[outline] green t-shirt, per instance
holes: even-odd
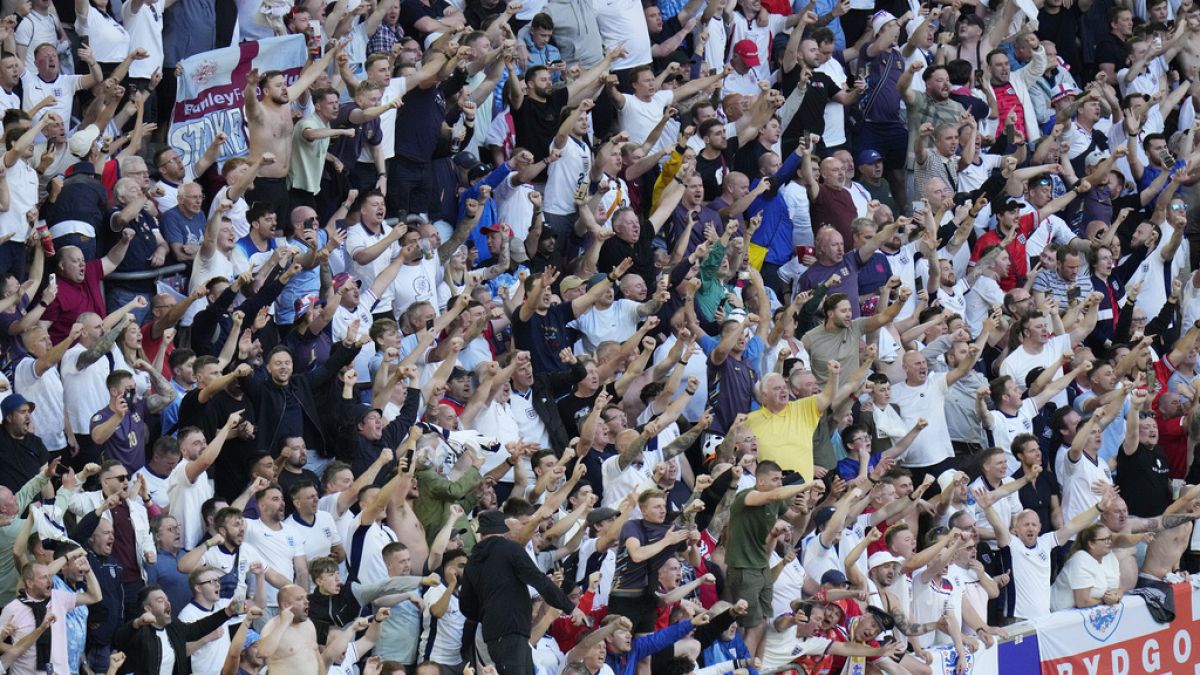
[[[325,156],[330,144],[330,138],[321,138],[310,142],[304,139],[303,132],[308,129],[321,130],[329,127],[313,114],[301,119],[295,126],[293,133],[293,152],[289,172],[289,187],[313,194],[319,193],[321,188],[321,180],[325,162]]]
[[[729,567],[765,569],[768,565],[769,557],[765,543],[771,530],[780,516],[786,509],[785,503],[778,501],[769,502],[762,506],[748,506],[745,502],[746,496],[756,489],[751,487],[736,494],[731,509],[730,520],[730,534],[727,551],[726,562]]]

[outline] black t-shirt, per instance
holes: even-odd
[[[734,159],[734,170],[744,173],[752,179],[760,175],[759,167],[758,163],[760,159],[769,149],[763,146],[761,142],[752,142],[747,145],[740,148],[737,152]]]
[[[599,391],[589,396],[583,397],[577,396],[574,390],[561,397],[556,403],[560,418],[569,436],[579,436],[579,430],[584,420],[591,412]]]
[[[399,21],[405,35],[412,36],[419,42],[423,44],[428,34],[416,28],[416,23],[421,19],[427,17],[440,20],[449,5],[445,0],[430,0],[428,7],[420,0],[410,0],[401,3]]]
[[[661,33],[649,35],[652,45],[657,46],[669,40],[681,31],[683,27],[677,16],[663,20]],[[692,35],[687,35],[672,54],[692,54]],[[669,59],[665,57],[658,59],[654,59],[655,72],[660,72],[662,66],[668,63]]]
[[[799,138],[808,133],[823,135],[825,124],[824,114],[826,105],[840,90],[836,84],[829,76],[822,72],[814,71],[808,83],[806,91],[795,116],[786,129],[784,135],[790,138]]]
[[[1051,498],[1058,497],[1061,501],[1061,491],[1057,481],[1048,473],[1044,472],[1040,475],[1033,485],[1027,485],[1019,490],[1018,495],[1023,507],[1037,512],[1041,521],[1040,535],[1055,530],[1052,519]],[[1025,476],[1023,469],[1018,469],[1013,475],[1015,481]]]
[[[1095,64],[1100,65],[1107,63],[1112,63],[1117,71],[1125,67],[1129,54],[1129,49],[1126,43],[1111,33],[1107,33],[1097,41],[1095,55]]]
[[[1130,456],[1122,449],[1117,452],[1116,475],[1116,484],[1127,504],[1130,515],[1146,518],[1153,518],[1161,515],[1171,503],[1172,499],[1168,461],[1162,447],[1139,444],[1137,451]]]
[[[236,499],[249,481],[249,461],[257,455],[257,445],[254,439],[235,438],[231,436],[225,443],[209,472],[214,481],[214,487],[216,495],[228,501]],[[200,426],[207,438],[213,438],[231,414],[241,411],[243,419],[255,425],[257,431],[257,421],[253,408],[245,398],[239,401],[224,391],[220,391],[202,406]]]
[[[613,382],[601,387],[596,393],[586,397],[577,397],[574,390],[559,398],[556,404],[560,417],[569,436],[579,436],[579,432],[585,419],[592,412],[595,401],[600,391],[606,391],[613,400],[620,400]]]
[[[632,244],[617,236],[611,237],[603,244],[599,257],[597,270],[606,274],[611,271],[627,257],[632,259],[633,264],[629,271],[638,274],[645,281],[648,286],[652,286],[657,277],[653,261],[653,241],[655,234],[653,227],[647,222],[643,221],[640,227],[639,238],[637,242]]]
[[[513,118],[517,145],[528,150],[533,154],[535,161],[540,161],[548,155],[549,147],[561,123],[561,112],[568,105],[569,96],[566,89],[556,89],[545,102],[538,102],[527,96],[522,102],[521,107],[513,112]]]
[[[1060,8],[1058,12],[1053,14],[1042,8],[1038,14],[1038,27],[1036,34],[1039,39],[1054,42],[1057,48],[1057,53],[1071,68],[1076,73],[1081,72],[1082,59],[1074,37],[1079,34],[1078,8],[1073,6],[1069,8]],[[1063,36],[1071,36],[1071,39],[1063,39]]]
[[[293,486],[303,483],[312,485],[320,495],[321,488],[321,484],[319,479],[315,473],[307,469],[302,469],[300,473],[293,473],[286,470],[280,471],[277,480],[281,488],[284,497],[285,507],[287,515],[291,515],[294,510],[290,494]]]
[[[704,189],[704,201],[709,202],[717,198],[721,191],[721,186],[726,175],[733,170],[734,159],[739,148],[739,142],[736,136],[727,139],[727,146],[724,152],[715,158],[709,159],[697,152],[696,159],[696,173],[701,176]]]

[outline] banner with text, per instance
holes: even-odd
[[[1042,675],[1148,675],[1152,673],[1193,672],[1194,665],[1200,662],[1200,593],[1187,583],[1173,585],[1176,617],[1169,625],[1153,620],[1142,597],[1125,596],[1119,605],[1103,605],[1087,609],[1058,612],[1036,623],[1039,644]]]
[[[307,61],[307,47],[303,35],[289,35],[242,43],[238,45],[201,53],[183,60],[176,101],[173,109],[168,144],[180,154],[185,166],[195,163],[209,147],[218,132],[224,132],[228,139],[222,146],[218,158],[219,162],[248,154],[248,139],[243,117],[243,95],[247,75],[253,68],[262,73],[273,70],[281,71],[290,83],[298,78]]]

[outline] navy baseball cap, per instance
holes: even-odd
[[[860,151],[856,159],[856,165],[864,165],[871,164],[882,161],[883,159],[882,155],[877,151],[873,149],[867,149]]]

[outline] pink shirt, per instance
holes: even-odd
[[[76,592],[55,589],[51,591],[51,596],[46,611],[55,615],[57,619],[50,629],[51,637],[51,657],[55,673],[70,673],[68,658],[68,644],[66,614],[76,608]],[[13,639],[17,640],[33,631],[37,625],[31,609],[26,606],[18,599],[13,599],[0,613],[0,626],[10,621],[15,628]],[[17,675],[34,675],[44,672],[36,669],[36,647],[32,647],[13,663],[8,672]]]

